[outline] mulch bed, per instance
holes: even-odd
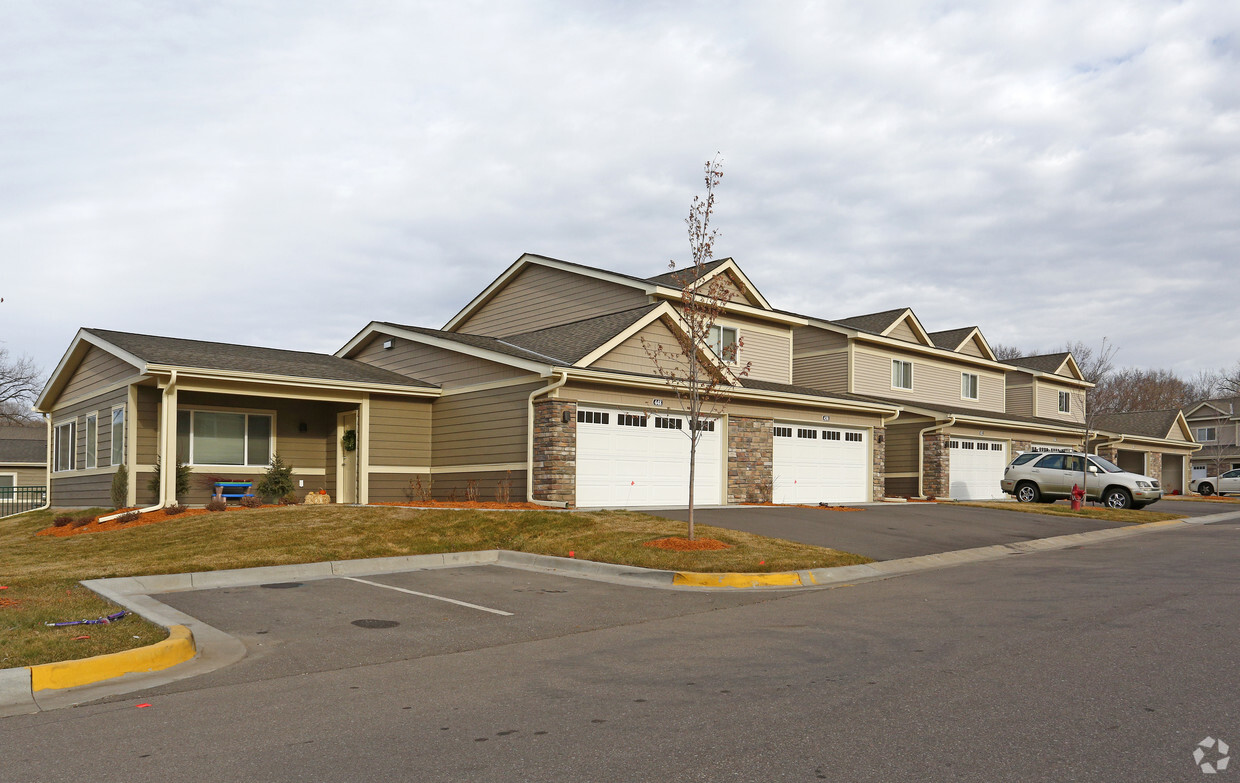
[[[646,542],[643,546],[679,551],[716,550],[731,549],[731,545],[714,539],[704,538],[699,538],[691,540],[681,537],[669,537]]]
[[[7,608],[20,606],[20,602],[12,599],[4,598],[0,598],[0,608]]]
[[[468,509],[475,510],[547,510],[548,507],[522,501],[503,503],[496,501],[439,501],[432,500],[400,503],[374,503],[369,505],[421,508]]]

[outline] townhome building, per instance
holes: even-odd
[[[118,466],[127,465],[129,506],[206,501],[216,482],[255,480],[277,452],[292,466],[300,492],[322,488],[340,503],[403,502],[429,490],[435,497],[499,496],[564,507],[646,507],[684,504],[688,495],[689,416],[654,353],[674,359],[686,329],[680,274],[635,276],[525,253],[441,327],[372,321],[331,355],[93,329],[80,329],[36,404],[51,419],[51,501],[57,505],[105,505]],[[694,495],[696,503],[858,503],[889,497],[996,498],[1004,467],[1019,451],[1082,448],[1085,392],[1090,386],[1067,353],[999,362],[977,326],[929,332],[909,308],[834,320],[775,309],[734,259],[708,263],[702,275],[724,293],[709,347],[677,360],[714,379],[725,401],[700,422]],[[190,490],[177,488],[175,464],[189,466]]]
[[[1194,455],[1191,464],[1192,477],[1196,479],[1219,474],[1240,467],[1240,395],[1201,401],[1190,407],[1185,413],[1185,417],[1196,441],[1201,444],[1201,450]]]

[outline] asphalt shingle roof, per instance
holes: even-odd
[[[648,278],[647,281],[653,283],[666,286],[680,286],[681,282],[678,278],[682,277],[691,272],[693,267],[688,266],[684,268],[675,270]],[[722,259],[705,263],[703,266],[703,274],[707,274],[727,261],[729,259]]]
[[[1175,423],[1180,409],[1165,409],[1167,410],[1141,411],[1118,413],[1098,414],[1095,421],[1095,428],[1100,430],[1153,438],[1166,439]]]
[[[43,463],[46,459],[46,435],[45,430],[39,430],[40,437],[36,439],[24,437],[10,437],[0,434],[0,464],[23,463]]]
[[[946,350],[955,350],[976,327],[970,326],[961,328],[928,333],[928,335],[935,346]]]
[[[745,388],[804,395],[832,399],[848,400],[874,403],[875,399],[849,393],[833,392],[805,386],[757,380],[749,378],[741,378],[741,385]]]
[[[1034,370],[1054,375],[1070,354],[1066,352],[1058,353],[1034,356],[1021,357],[1002,360],[1007,364]]]
[[[558,358],[569,364],[574,364],[631,326],[660,305],[656,303],[605,315],[584,319],[566,324],[504,337],[502,341],[546,356]]]
[[[439,338],[469,346],[492,351],[515,358],[545,364],[549,361],[561,362],[559,357],[547,356],[512,344],[499,338],[468,334],[387,322],[379,322],[382,325]]]
[[[835,319],[833,323],[861,331],[880,334],[889,327],[909,309],[907,308],[899,308],[891,310],[839,319]]]
[[[325,354],[119,332],[92,328],[84,330],[149,363],[178,367],[269,374],[299,378],[433,388],[433,384],[353,360]]]
[[[991,419],[1029,425],[1029,424],[1062,428],[1077,428],[1083,432],[1083,426],[1076,423],[1040,417],[1024,416],[1001,412],[988,411],[972,408],[898,399],[871,395],[855,395],[859,399],[894,404],[902,406],[929,410],[950,415]]]

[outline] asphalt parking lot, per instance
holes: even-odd
[[[497,566],[475,566],[412,571],[354,578],[334,578],[163,594],[155,598],[241,640],[248,650],[244,661],[196,679],[161,687],[157,692],[177,692],[189,688],[260,681],[272,678],[465,652],[698,614],[772,600],[778,592],[691,593],[626,586]]]
[[[1004,544],[1122,526],[1112,522],[973,507],[950,503],[883,503],[858,506],[857,512],[818,508],[752,506],[695,508],[696,522],[850,552],[882,561],[992,545]],[[1240,506],[1200,501],[1167,501],[1154,504],[1148,509],[1192,516],[1240,510]],[[687,520],[687,510],[671,509],[649,512],[670,519]]]

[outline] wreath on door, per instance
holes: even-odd
[[[345,432],[341,439],[341,444],[344,451],[348,452],[352,452],[356,450],[357,442],[357,437],[356,430],[350,429]]]

